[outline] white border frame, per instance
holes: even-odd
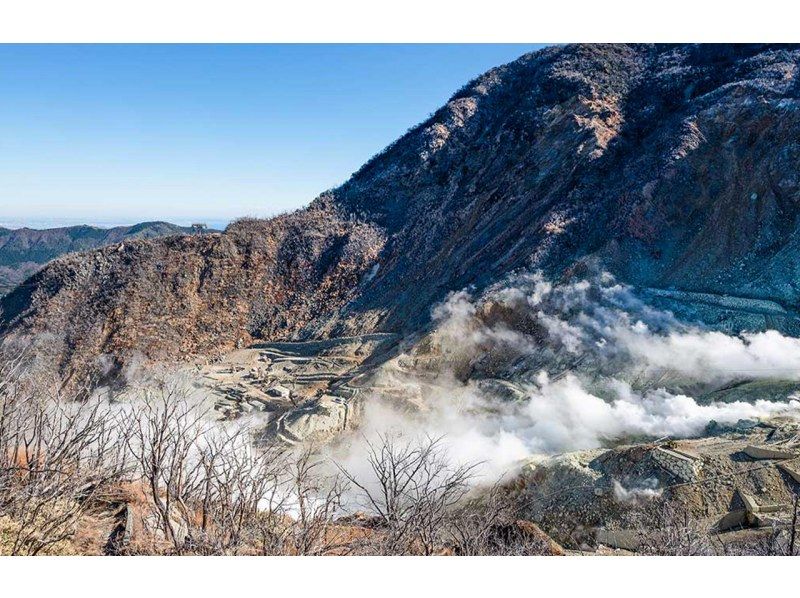
[[[547,0],[405,0],[401,2],[371,0],[137,0],[1,0],[0,42],[405,42],[534,42],[538,43],[595,42],[717,42],[790,41],[798,38],[799,3],[786,0],[741,1],[681,0]]]

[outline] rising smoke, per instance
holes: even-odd
[[[392,389],[390,393],[378,391],[366,402],[360,433],[367,436],[393,428],[401,434],[443,436],[454,460],[484,462],[483,473],[492,478],[512,469],[519,461],[533,455],[596,448],[631,438],[684,437],[700,436],[712,420],[722,425],[772,416],[800,417],[800,400],[785,394],[776,402],[757,397],[727,402],[707,398],[707,392],[744,381],[800,381],[800,340],[773,331],[731,335],[678,321],[671,313],[654,309],[637,298],[633,290],[605,273],[586,280],[554,284],[538,273],[516,275],[476,296],[466,290],[452,294],[432,311],[436,330],[413,350],[385,365],[375,379],[376,388]],[[357,448],[343,458],[350,466],[357,467]]]

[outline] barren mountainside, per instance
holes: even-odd
[[[601,266],[669,308],[714,325],[736,328],[774,327],[794,331],[800,278],[800,125],[799,47],[731,46],[572,45],[545,49],[485,73],[456,93],[444,107],[371,160],[340,187],[318,197],[307,209],[270,220],[237,222],[222,234],[172,237],[124,243],[55,260],[0,302],[0,332],[9,338],[44,335],[60,343],[59,364],[64,375],[91,371],[99,354],[114,354],[115,372],[137,351],[153,359],[213,356],[254,340],[326,337],[373,332],[413,332],[428,324],[431,306],[458,288],[487,285],[514,269],[541,269],[555,278],[588,264]]]

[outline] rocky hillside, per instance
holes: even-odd
[[[458,92],[446,106],[367,165],[334,194],[337,201],[392,232],[379,271],[354,311],[376,309],[383,315],[383,326],[390,329],[426,318],[429,305],[451,289],[486,283],[510,269],[533,266],[555,275],[581,260],[595,259],[628,283],[645,287],[707,294],[712,302],[718,294],[770,301],[791,312],[798,301],[798,216],[800,148],[799,49],[743,46],[571,46],[544,50],[487,73]]]
[[[126,240],[151,238],[186,233],[187,229],[165,222],[146,222],[135,225],[106,228],[101,228],[90,226],[76,226],[38,230],[29,228],[9,229],[0,227],[0,295],[4,294],[37,271],[46,263],[64,254],[88,250]]]
[[[48,343],[42,350],[54,356],[63,375],[93,373],[119,373],[126,360],[139,355],[159,359],[217,356],[256,337],[290,335],[351,297],[383,246],[383,237],[374,227],[338,216],[330,206],[317,206],[313,209],[269,220],[243,220],[229,226],[224,234],[181,235],[155,240],[126,241],[91,252],[66,256],[53,262],[2,300],[4,314],[20,314],[6,325],[9,330]]]
[[[795,329],[800,261],[800,82],[800,47],[750,46],[573,45],[544,49],[492,70],[465,86],[442,108],[366,164],[341,187],[319,196],[307,209],[272,220],[242,222],[220,235],[139,241],[55,261],[1,301],[0,328],[8,338],[48,332],[59,339],[61,372],[86,371],[99,354],[112,353],[119,367],[135,350],[155,359],[214,354],[255,339],[336,336],[377,331],[410,332],[427,325],[431,306],[452,290],[472,285],[483,287],[514,268],[537,268],[554,277],[595,262],[678,312],[719,326]]]

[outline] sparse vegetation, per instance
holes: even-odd
[[[438,439],[409,442],[387,434],[369,447],[371,474],[364,480],[341,467],[337,469],[310,446],[296,451],[273,445],[255,448],[246,428],[220,426],[176,384],[163,383],[144,393],[137,404],[113,404],[100,397],[79,401],[33,395],[15,374],[20,361],[5,364],[0,384],[0,457],[0,545],[4,554],[62,554],[76,551],[73,542],[82,526],[92,524],[93,513],[124,514],[120,529],[108,528],[108,543],[102,551],[115,554],[251,554],[276,555],[377,554],[455,554],[512,553],[524,535],[504,532],[499,528],[512,523],[507,503],[500,501],[500,489],[489,492],[486,500],[466,499],[474,466],[451,466]],[[369,515],[354,513],[344,496],[369,508]]]
[[[451,463],[440,438],[410,439],[388,433],[367,444],[367,473],[358,475],[341,465],[334,466],[311,446],[294,451],[277,445],[255,447],[246,429],[212,422],[179,385],[163,383],[145,393],[139,404],[113,404],[101,399],[68,401],[61,397],[43,397],[25,393],[25,385],[16,383],[16,362],[5,364],[0,382],[0,548],[3,554],[72,554],[87,550],[77,541],[86,526],[101,526],[91,532],[108,540],[93,549],[106,554],[219,555],[409,555],[515,555],[564,554],[564,550],[524,516],[525,499],[512,486],[500,484],[472,492],[475,466]],[[730,554],[795,554],[796,522],[725,543],[685,512],[660,499],[637,504],[623,520],[635,539],[638,554],[683,555]]]

